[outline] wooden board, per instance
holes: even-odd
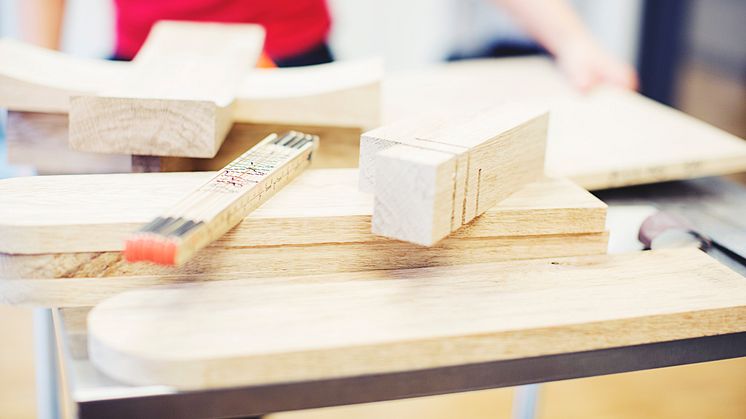
[[[133,62],[131,70],[111,85],[93,95],[71,97],[69,115],[69,139],[71,148],[82,151],[150,155],[167,155],[189,157],[211,157],[215,155],[233,123],[232,107],[243,76],[254,66],[263,45],[264,31],[261,26],[250,24],[229,24],[162,21],[155,24]]]
[[[364,59],[296,68],[270,69],[254,69],[246,73],[237,89],[232,118],[235,122],[345,127],[370,129],[380,124],[380,86],[383,70],[381,59]],[[68,113],[70,96],[99,93],[133,71],[133,63],[79,58],[8,39],[0,39],[0,106],[17,111],[51,113]],[[357,152],[350,154],[352,162],[357,160]]]
[[[608,236],[605,232],[566,235],[512,236],[490,237],[478,239],[447,239],[436,246],[427,248],[395,241],[352,243],[325,243],[309,245],[297,245],[220,248],[215,246],[207,248],[191,263],[179,269],[170,269],[148,264],[126,264],[118,252],[0,256],[0,303],[33,306],[90,306],[101,299],[125,290],[164,284],[250,278],[262,279],[289,276],[315,275],[374,270],[400,269],[533,259],[602,254],[606,252]]]
[[[254,267],[266,275],[276,270],[300,272],[305,269],[328,271],[369,269],[373,267],[400,267],[458,263],[460,258],[478,261],[482,258],[493,260],[605,252],[606,242],[604,231],[606,206],[590,194],[565,180],[547,179],[529,185],[432,250],[417,250],[415,246],[377,237],[370,233],[372,197],[357,191],[357,171],[350,169],[309,170],[284,189],[196,259],[176,272],[144,264],[126,265],[119,254],[126,236],[211,175],[207,173],[172,173],[117,175],[57,176],[0,180],[0,193],[8,203],[0,208],[0,236],[14,239],[0,241],[0,277],[44,278],[57,277],[131,275],[154,273],[194,273],[246,271],[249,258],[262,266]]]
[[[696,249],[675,250],[577,258],[332,275],[301,283],[242,280],[182,285],[127,292],[99,303],[88,315],[89,357],[98,369],[117,380],[140,385],[167,385],[187,389],[266,384],[421,369],[573,352],[746,331],[746,280]]]
[[[11,279],[77,278],[154,275],[185,275],[242,273],[258,277],[364,271],[374,269],[395,269],[434,266],[447,266],[459,264],[599,254],[607,252],[608,235],[603,232],[565,235],[497,236],[478,238],[448,238],[435,246],[425,248],[412,244],[390,240],[384,241],[297,244],[278,246],[237,246],[225,247],[224,243],[218,242],[202,251],[188,263],[175,269],[147,263],[127,263],[120,252],[89,252],[28,255],[14,255],[0,254],[0,278]]]
[[[360,188],[364,191],[374,190],[375,198],[372,227],[374,233],[388,237],[429,246],[470,222],[477,216],[523,186],[543,176],[548,116],[541,108],[515,104],[461,115],[443,115],[435,120],[428,117],[380,128],[364,133],[361,137],[360,172]]]
[[[597,89],[586,95],[578,93],[548,59],[541,58],[521,58],[515,59],[465,61],[435,66],[427,70],[400,74],[385,79],[383,94],[384,123],[389,123],[410,117],[451,112],[456,105],[460,111],[474,110],[519,100],[536,101],[551,108],[546,167],[548,174],[566,177],[591,190],[662,181],[741,172],[746,171],[746,144],[743,140],[676,110],[652,101],[638,94],[606,87]]]

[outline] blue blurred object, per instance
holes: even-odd
[[[6,136],[7,111],[3,109],[0,109],[0,179],[21,176],[31,176],[36,174],[33,168],[26,166],[11,166],[8,162],[8,158]]]

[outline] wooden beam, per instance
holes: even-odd
[[[426,246],[433,245],[525,185],[543,176],[548,114],[531,106],[515,104],[508,107],[493,108],[474,114],[467,114],[436,119],[420,118],[367,132],[361,136],[360,172],[361,190],[373,190],[375,195],[373,219],[373,233]]]
[[[326,379],[424,369],[601,349],[746,331],[746,284],[742,277],[695,248],[614,255],[345,274],[265,280],[244,279],[162,287],[126,292],[98,304],[88,315],[88,353],[93,364],[104,373],[123,382],[140,385],[165,385],[183,389],[199,389]]]
[[[194,23],[161,21],[154,26],[135,60],[131,71],[115,84],[93,96],[77,96],[70,99],[70,146],[74,149],[84,151],[149,155],[168,155],[190,157],[211,157],[216,154],[233,122],[231,107],[242,78],[254,64],[260,53],[263,41],[263,29],[256,25]]]
[[[370,229],[373,203],[371,196],[357,191],[357,171],[348,169],[308,170],[191,262],[178,270],[165,270],[143,264],[129,265],[122,263],[120,253],[124,238],[213,174],[209,173],[165,173],[118,175],[58,176],[7,179],[0,181],[0,192],[6,205],[0,206],[0,236],[14,238],[0,243],[0,277],[33,278],[115,275],[133,275],[145,273],[202,273],[245,269],[247,258],[254,258],[257,268],[267,275],[284,262],[282,270],[300,272],[304,269],[331,271],[460,263],[460,259],[477,261],[593,253],[603,253],[606,247],[605,222],[606,206],[591,194],[563,179],[544,179],[531,184],[490,210],[469,226],[429,251],[372,235]]]

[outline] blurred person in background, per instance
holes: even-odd
[[[333,58],[327,42],[332,20],[325,0],[113,0],[115,6],[116,30],[114,59],[128,60],[133,58],[144,42],[153,24],[159,20],[180,20],[235,23],[256,23],[264,26],[266,33],[264,60],[282,67],[310,65],[332,62]],[[503,8],[547,51],[555,58],[559,66],[573,84],[581,90],[586,90],[601,82],[629,89],[637,89],[637,74],[631,66],[614,57],[597,43],[567,0],[491,0],[492,3]],[[21,26],[24,40],[49,48],[58,49],[60,44],[62,20],[64,12],[64,0],[23,0],[21,4]]]

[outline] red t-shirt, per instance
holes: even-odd
[[[116,8],[116,57],[130,59],[134,57],[144,42],[153,24],[159,20],[179,20],[236,23],[257,23],[263,25],[266,31],[265,52],[273,59],[282,59],[305,51],[325,41],[329,30],[331,21],[325,0],[115,0]]]

